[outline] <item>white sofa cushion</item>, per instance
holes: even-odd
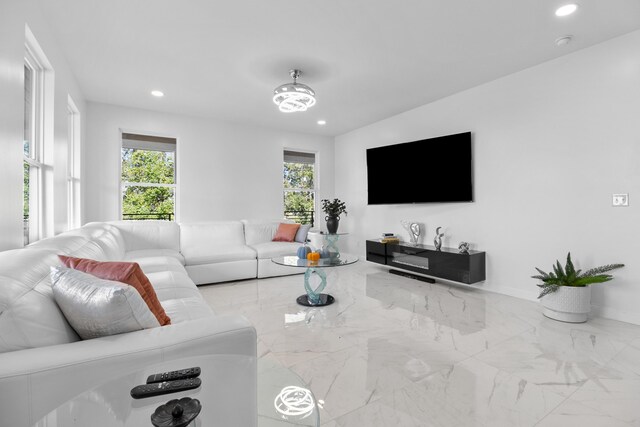
[[[208,317],[214,315],[213,311],[201,297],[195,297],[191,298],[183,298],[166,300],[161,303],[168,316],[170,316],[173,322],[178,323]]]
[[[166,300],[182,298],[201,297],[199,292],[193,281],[184,270],[182,272],[168,271],[162,271],[150,273],[146,275],[152,285],[161,304]]]
[[[122,234],[127,252],[148,249],[170,249],[176,252],[180,252],[180,228],[177,223],[170,221],[139,221],[132,220],[128,221],[117,221],[109,223],[119,229]]]
[[[60,265],[56,250],[28,248],[0,252],[0,353],[28,348],[41,347],[78,341],[79,337],[67,321],[54,299],[50,284],[49,267]]]
[[[257,265],[255,257],[253,259],[218,263],[195,265],[190,265],[184,266],[190,277],[197,285],[234,281],[246,279],[254,279],[257,275]]]
[[[185,259],[183,255],[179,252],[172,249],[145,249],[141,250],[129,251],[124,254],[124,260],[134,262],[138,262],[140,263],[144,260],[148,258],[168,258],[168,257],[176,259],[181,265],[185,265]]]
[[[139,264],[145,275],[156,272],[167,271],[180,272],[184,273],[185,270],[181,262],[175,258],[170,256],[156,256],[154,257],[147,257],[129,260]]]
[[[198,265],[252,259],[256,257],[256,253],[245,245],[243,225],[240,221],[218,221],[220,222],[197,223],[180,223],[181,241],[181,251],[185,259],[186,265]]]
[[[252,247],[256,252],[258,256],[258,259],[266,259],[283,256],[289,256],[297,254],[297,249],[303,244],[295,242],[268,242],[252,245]]]
[[[80,235],[66,234],[40,240],[35,242],[27,247],[31,249],[45,249],[58,251],[56,253],[82,258],[88,258],[100,261],[108,261],[107,256],[102,247],[95,242],[90,240],[90,238]]]
[[[292,223],[294,222],[286,219],[276,219],[274,220],[241,220],[244,225],[245,243],[250,246],[253,246],[260,243],[271,242],[273,239],[280,223]]]
[[[98,223],[94,222],[77,229],[75,229],[65,233],[66,236],[83,236],[90,240],[102,248],[107,260],[120,260],[124,259],[125,249],[125,242],[119,229],[112,225],[104,223]]]
[[[244,245],[242,246],[232,246],[220,248],[216,247],[203,249],[199,255],[195,250],[186,259],[186,265],[190,266],[208,264],[239,261],[244,260],[256,260],[256,252],[249,247]]]

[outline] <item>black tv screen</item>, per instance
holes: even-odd
[[[367,149],[368,205],[444,202],[473,202],[471,132],[457,134],[392,145]]]

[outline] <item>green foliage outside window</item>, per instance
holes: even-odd
[[[296,221],[307,223],[312,222],[313,213],[315,209],[314,192],[305,190],[314,190],[314,164],[293,163],[285,162],[283,171],[284,197],[284,204],[285,216]],[[298,191],[286,191],[286,189],[295,189]]]
[[[29,198],[30,198],[29,194],[30,172],[30,166],[25,160],[23,163],[23,218],[28,220],[29,216]]]
[[[166,152],[122,148],[122,182],[135,183],[166,184],[175,184],[175,152]],[[161,186],[144,186],[128,185],[123,188],[122,201],[122,209],[123,217],[131,216],[140,219],[172,219],[174,212],[174,188]]]

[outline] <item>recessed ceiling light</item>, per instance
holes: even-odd
[[[567,16],[572,14],[573,13],[577,10],[578,6],[577,4],[568,4],[558,8],[555,13],[556,16],[561,17]]]
[[[558,46],[563,46],[569,44],[572,40],[573,37],[571,35],[567,35],[558,38],[555,40],[555,44]]]
[[[163,97],[164,95],[165,94],[161,91],[157,90],[153,90],[152,92],[151,90],[151,94],[156,97]]]
[[[326,120],[318,120],[317,123],[319,125],[324,125],[326,124]]]

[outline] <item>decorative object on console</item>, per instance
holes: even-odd
[[[463,241],[459,243],[458,248],[459,253],[463,254],[465,253],[469,253],[470,245],[468,242],[465,242]]]
[[[278,227],[274,237],[272,241],[287,242],[293,242],[297,233],[298,229],[300,228],[300,224],[280,223]]]
[[[297,83],[297,79],[302,75],[302,71],[297,69],[293,69],[288,72],[293,79],[293,83],[287,83],[280,86],[275,89],[273,99],[274,103],[279,106],[279,110],[286,113],[295,112],[302,112],[316,104],[315,93],[309,86],[303,84]]]
[[[418,243],[418,239],[421,233],[419,223],[407,221],[402,219],[401,224],[409,234],[410,238],[410,242],[415,245],[419,244]]]
[[[84,272],[64,267],[51,267],[51,276],[53,295],[55,300],[69,323],[83,340],[152,328],[160,326],[158,321],[135,288],[126,284],[114,281],[103,280]]]
[[[169,401],[163,405],[159,406],[151,416],[151,422],[156,427],[187,427],[199,414],[201,412],[202,406],[199,400],[186,397],[179,399],[174,399]]]
[[[400,239],[396,236],[387,236],[389,237],[384,237],[381,239],[380,240],[381,243],[388,244],[396,244],[400,243]]]
[[[171,322],[160,302],[154,289],[151,283],[140,267],[138,263],[130,262],[103,262],[90,259],[70,257],[62,255],[58,255],[59,259],[65,267],[71,268],[91,275],[101,279],[124,283],[135,288],[143,299],[151,311],[157,319],[161,326],[169,325]]]
[[[436,250],[439,251],[441,250],[442,244],[442,238],[444,235],[444,233],[440,233],[440,229],[443,227],[437,227],[436,231],[436,235],[434,239],[434,245]]]
[[[308,246],[306,242],[305,242],[303,246],[299,247],[297,251],[297,255],[299,259],[307,259],[307,256],[311,251],[310,247]]]
[[[591,308],[590,299],[590,284],[603,283],[613,279],[612,275],[603,273],[625,266],[622,264],[611,264],[589,269],[583,273],[575,268],[569,252],[564,269],[558,260],[553,267],[553,272],[547,273],[535,267],[540,274],[531,277],[542,281],[537,286],[542,289],[539,297],[544,308],[543,314],[547,317],[557,320],[573,323],[581,323],[586,322]]]
[[[345,203],[336,198],[332,201],[325,199],[322,200],[322,208],[326,216],[325,218],[329,234],[336,234],[338,229],[339,224],[340,216],[343,212],[346,216],[348,214],[347,212]]]

